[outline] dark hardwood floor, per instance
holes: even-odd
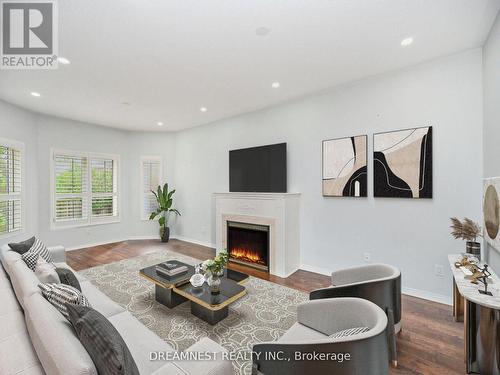
[[[465,365],[463,359],[463,323],[457,323],[453,320],[451,307],[437,303],[409,296],[403,295],[402,304],[402,330],[397,339],[399,365],[397,369],[391,368],[391,374],[423,374],[428,375],[465,374]],[[160,249],[166,249],[187,255],[202,260],[209,258],[215,254],[214,249],[178,240],[172,240],[166,244],[152,240],[122,242],[76,250],[67,253],[67,263],[76,270],[80,270],[154,252]],[[259,271],[245,268],[245,272],[257,277],[285,286],[306,292],[330,285],[330,278],[326,276],[301,270],[296,272],[287,278],[281,278]],[[240,266],[230,266],[235,269],[240,269]]]

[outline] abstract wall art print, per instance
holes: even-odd
[[[322,149],[323,151],[323,179],[322,184],[323,196],[332,197],[367,197],[367,135],[356,136],[327,140],[323,141]]]
[[[432,126],[374,134],[374,197],[417,198],[433,198],[433,167]]]

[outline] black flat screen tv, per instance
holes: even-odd
[[[287,192],[287,174],[286,143],[285,143],[229,151],[229,164],[230,178],[229,188],[230,192],[274,192],[283,193]]]

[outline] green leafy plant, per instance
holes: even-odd
[[[173,199],[172,197],[176,190],[175,189],[170,191],[168,189],[168,182],[163,187],[159,186],[156,192],[152,190],[153,195],[154,194],[158,204],[158,207],[156,211],[152,212],[149,219],[153,220],[159,216],[159,221],[158,219],[162,234],[168,225],[169,217],[171,213],[181,216],[180,212],[176,209],[172,207]]]
[[[202,263],[202,267],[204,270],[216,275],[222,272],[224,268],[227,264],[229,260],[229,255],[226,250],[220,252],[219,253],[215,258],[207,260]]]

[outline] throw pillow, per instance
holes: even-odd
[[[61,312],[61,314],[68,318],[67,304],[79,305],[84,306],[90,306],[90,304],[85,296],[79,291],[75,288],[64,284],[52,284],[42,283],[37,285],[41,290],[43,295],[55,308]]]
[[[96,367],[97,371],[100,375],[140,375],[137,366],[126,344],[121,336],[114,326],[99,312],[89,307],[71,305],[67,303],[68,319],[74,328],[79,339],[92,359]]]
[[[34,243],[29,251],[23,254],[22,258],[31,270],[35,271],[37,261],[39,256],[49,263],[52,262],[52,257],[49,251],[45,245],[36,237]]]
[[[56,272],[60,281],[60,283],[65,284],[71,286],[75,288],[81,292],[82,290],[79,281],[71,270],[64,268],[55,268],[55,272]]]
[[[12,251],[14,251],[22,255],[23,254],[27,252],[33,245],[35,241],[35,237],[33,237],[29,239],[18,243],[12,243],[8,244]]]
[[[330,338],[340,338],[347,337],[367,332],[371,329],[367,327],[354,327],[356,328],[351,328],[340,331],[329,335]]]
[[[45,261],[45,260],[39,256],[35,268],[35,274],[38,278],[40,282],[45,283],[61,283],[59,276],[54,265]]]

